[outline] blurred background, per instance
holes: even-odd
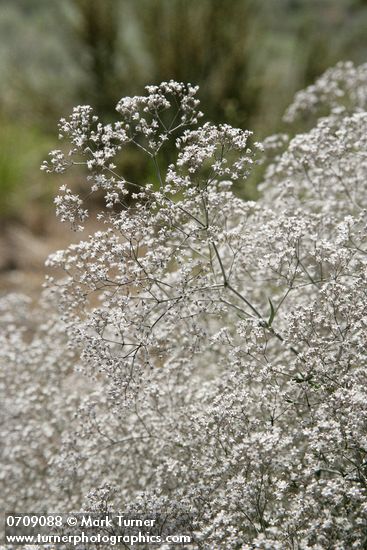
[[[70,232],[55,221],[52,200],[60,181],[39,171],[39,165],[50,149],[58,148],[57,123],[61,116],[66,116],[77,103],[90,103],[106,121],[113,116],[114,106],[122,96],[143,93],[144,85],[172,79],[199,84],[203,110],[212,122],[230,122],[235,126],[255,130],[258,139],[283,129],[281,118],[294,93],[310,83],[327,68],[340,60],[367,61],[367,0],[36,0],[0,0],[0,290],[36,288],[42,278],[43,262],[49,251],[65,246],[71,241]],[[122,160],[124,167],[134,178],[145,177],[144,169],[130,152]],[[245,198],[256,198],[256,185],[237,190]]]

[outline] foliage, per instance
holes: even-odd
[[[91,104],[105,120],[113,120],[113,107],[121,95],[135,95],[149,82],[157,83],[171,78],[200,85],[201,98],[205,100],[207,117],[214,123],[226,122],[244,128],[252,128],[260,137],[283,130],[279,119],[296,90],[305,87],[328,67],[341,59],[349,58],[360,64],[366,57],[366,32],[367,9],[364,0],[317,1],[313,0],[279,0],[271,4],[263,0],[232,0],[228,2],[213,0],[85,0],[66,0],[60,3],[41,0],[2,0],[0,8],[0,100],[1,118],[5,125],[18,126],[19,135],[30,129],[48,139],[56,118],[76,104]],[[152,178],[152,171],[137,161],[135,151],[126,149],[116,164],[133,179]],[[9,164],[26,164],[31,181],[37,181],[38,164],[23,146],[20,151],[9,153]],[[255,199],[259,175],[253,174],[250,185],[236,187],[236,193],[245,198]],[[12,214],[24,219],[25,201],[19,201],[11,208]],[[8,186],[2,194],[6,203],[14,203],[13,186]],[[166,149],[168,161],[174,160],[173,147]],[[39,193],[35,183],[31,194]],[[300,120],[298,130],[304,128]]]
[[[166,0],[159,2],[142,1],[135,6],[136,16],[139,23],[142,48],[147,59],[144,79],[160,82],[169,78],[200,83],[201,92],[207,103],[207,117],[218,122],[226,120],[230,123],[249,120],[257,110],[258,85],[251,74],[253,67],[252,53],[254,46],[256,31],[259,32],[259,25],[256,16],[256,3],[251,0],[232,0],[229,15],[228,5],[218,0],[204,0],[199,4],[190,0],[176,0],[172,2]],[[158,25],[161,32],[155,32]],[[201,29],[207,29],[204,34]]]
[[[4,0],[1,7],[1,46],[0,63],[3,76],[0,92],[2,105],[14,116],[34,117],[42,113],[45,125],[49,127],[56,114],[70,107],[72,101],[92,103],[100,114],[111,114],[111,107],[121,93],[135,93],[148,82],[158,82],[171,78],[198,83],[208,105],[207,112],[213,122],[227,122],[266,129],[278,122],[280,113],[296,89],[307,85],[333,62],[346,57],[359,62],[365,58],[366,46],[364,31],[367,13],[363,0],[319,1],[312,0],[280,0],[270,9],[264,0],[231,0],[230,5],[217,1],[171,0],[133,2],[129,0],[68,0],[62,4],[35,0],[31,3],[21,0]]]
[[[98,0],[74,0],[71,4],[72,9],[67,18],[76,40],[76,48],[83,53],[75,62],[80,65],[79,72],[84,75],[83,83],[80,87],[81,100],[86,96],[90,102],[94,105],[98,112],[108,114],[119,90],[125,83],[120,61],[121,53],[125,54],[119,39],[120,32],[119,25],[122,14],[121,9],[121,3],[110,0],[102,2]]]
[[[120,511],[133,514],[159,511],[174,519],[189,511],[193,520],[184,527],[196,537],[192,548],[361,549],[366,546],[366,420],[366,171],[367,87],[366,68],[342,63],[297,97],[287,116],[296,117],[305,104],[329,110],[307,134],[271,136],[260,146],[248,131],[206,122],[193,129],[200,119],[196,87],[171,81],[146,88],[146,94],[120,100],[117,121],[103,125],[89,106],[77,106],[70,117],[59,122],[60,137],[68,141],[70,150],[53,150],[43,169],[61,174],[82,164],[87,172],[85,195],[103,192],[106,204],[98,215],[102,229],[85,241],[49,256],[48,266],[65,272],[48,278],[44,299],[50,321],[29,333],[16,325],[14,308],[7,305],[2,349],[7,379],[19,400],[9,400],[3,426],[4,442],[20,415],[24,433],[7,471],[14,481],[3,490],[6,507],[11,508],[18,490],[14,473],[40,450],[46,463],[46,493],[38,476],[30,488],[34,511],[50,508]],[[145,185],[127,180],[115,170],[114,159],[125,146],[135,146],[152,164],[157,182]],[[262,197],[257,203],[240,201],[231,191],[234,181],[246,181],[254,165],[262,158],[263,151],[272,158],[261,185]],[[78,229],[89,213],[84,198],[63,185],[56,200],[57,214]],[[75,389],[63,406],[63,394],[55,394],[55,384],[66,379],[74,367],[88,382],[77,398]],[[61,451],[57,452],[57,430],[46,440],[29,445],[26,435],[64,416]],[[47,404],[24,417],[22,402],[42,391]],[[165,167],[162,152],[173,141],[177,149],[176,161]],[[70,420],[75,399],[81,401],[76,416]],[[49,399],[55,403],[55,415],[48,415]],[[12,454],[12,442],[5,452],[5,461]],[[16,504],[23,507],[22,490]]]
[[[27,215],[27,206],[47,196],[48,201],[51,193],[49,182],[37,176],[38,183],[34,182],[34,176],[29,174],[29,166],[40,164],[40,160],[49,147],[50,140],[46,140],[45,136],[34,128],[25,128],[21,130],[19,126],[1,121],[0,126],[0,217],[3,221],[12,217],[19,216],[19,211],[23,211],[23,214]],[[23,151],[21,155],[16,154],[19,148]]]

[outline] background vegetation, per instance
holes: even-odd
[[[11,221],[31,224],[49,214],[52,207],[50,183],[39,171],[39,164],[49,149],[56,146],[56,121],[78,103],[90,103],[107,119],[112,116],[111,108],[121,96],[141,93],[144,85],[172,78],[200,84],[200,96],[204,98],[208,113],[213,122],[225,122],[255,130],[260,137],[282,129],[281,116],[297,90],[310,83],[329,66],[342,59],[350,59],[358,63],[367,59],[367,2],[363,0],[227,0],[62,0],[2,0],[0,10],[0,212],[3,226]],[[131,155],[121,159],[125,169],[136,177],[149,177]],[[244,197],[254,196],[254,188],[238,190]]]

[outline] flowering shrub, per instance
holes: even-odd
[[[61,173],[82,164],[88,172],[86,195],[102,191],[107,206],[98,213],[102,229],[84,241],[49,256],[48,267],[64,270],[64,276],[48,276],[39,326],[16,322],[13,304],[5,299],[3,350],[7,385],[11,387],[4,426],[7,465],[4,495],[8,507],[32,505],[32,511],[56,508],[151,513],[158,511],[174,519],[191,512],[185,529],[196,536],[192,548],[334,549],[365,548],[367,513],[366,284],[367,68],[342,63],[297,97],[286,116],[293,119],[306,109],[321,110],[323,116],[309,132],[294,137],[274,136],[259,145],[248,132],[225,125],[190,128],[200,117],[195,87],[172,82],[146,88],[146,96],[122,99],[117,106],[118,122],[104,126],[87,106],[77,107],[69,119],[60,121],[60,136],[71,144],[70,149],[53,151],[44,169]],[[151,160],[156,179],[143,185],[118,175],[118,155],[127,146],[135,146]],[[234,181],[245,182],[254,164],[269,153],[273,154],[261,185],[262,198],[257,203],[240,201],[230,190]],[[56,200],[57,214],[79,229],[88,215],[85,199],[63,186]],[[178,146],[176,163],[163,167],[160,153],[170,139]],[[33,481],[24,486],[26,462],[32,469]]]

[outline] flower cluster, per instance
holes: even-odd
[[[50,160],[43,162],[41,169],[51,173],[63,173],[72,166],[85,166],[89,172],[90,192],[103,191],[107,205],[110,209],[116,204],[125,204],[124,197],[128,192],[128,185],[138,186],[132,182],[128,182],[116,172],[114,161],[122,149],[129,145],[136,147],[154,160],[166,141],[186,126],[197,123],[202,114],[198,109],[199,102],[195,96],[199,88],[171,81],[162,83],[158,86],[146,86],[147,95],[123,98],[115,107],[121,119],[112,124],[103,125],[90,106],[77,106],[68,119],[61,119],[59,126],[59,138],[69,140],[71,146],[67,151],[57,150],[50,151]],[[60,188],[61,194],[55,198],[57,216],[63,221],[69,221],[78,229],[83,229],[78,223],[83,223],[88,215],[87,210],[82,207],[83,200],[65,185]]]
[[[328,70],[309,87],[297,93],[293,102],[287,110],[284,118],[286,121],[291,122],[303,115],[307,117],[312,113],[320,114],[325,110],[332,113],[337,116],[355,112],[365,112],[367,105],[367,92],[366,88],[367,70],[367,63],[356,67],[352,62],[340,62],[334,67]]]
[[[244,184],[263,149],[246,130],[207,124],[195,129],[183,128],[198,121],[196,88],[172,82],[147,88],[147,96],[120,100],[117,109],[123,120],[103,127],[85,106],[77,108],[69,121],[61,121],[61,130],[73,143],[69,155],[53,154],[50,170],[59,171],[72,167],[76,153],[88,168],[88,193],[103,188],[107,205],[120,203],[121,209],[99,212],[105,226],[86,240],[51,255],[46,264],[57,273],[48,279],[45,297],[52,327],[42,325],[30,352],[11,319],[5,341],[5,362],[27,365],[29,380],[13,374],[14,394],[20,385],[47,392],[57,404],[53,415],[44,403],[32,414],[43,427],[63,416],[61,451],[47,441],[47,494],[33,506],[71,508],[151,514],[159,512],[174,522],[188,513],[186,531],[194,536],[192,548],[265,549],[362,549],[366,546],[367,482],[366,304],[367,280],[366,141],[367,119],[363,97],[367,89],[367,71],[346,64],[329,71],[313,87],[298,95],[292,110],[299,112],[301,103],[313,109],[319,103],[330,102],[331,111],[308,132],[293,137],[276,136],[265,141],[264,150],[273,154],[260,188],[263,197],[256,202],[244,202],[231,191],[233,182]],[[124,177],[116,172],[112,161],[126,143],[136,146],[151,161],[156,180],[128,191]],[[82,198],[65,189],[56,204],[62,217],[73,222],[86,216]],[[62,394],[53,397],[61,376],[63,387],[82,377],[89,381],[62,406]],[[167,138],[177,145],[177,162],[164,167],[159,152]],[[348,92],[348,109],[334,109],[342,85]],[[20,407],[9,402],[10,413],[16,419]],[[70,409],[75,400],[76,415],[71,421]],[[24,433],[30,424],[21,416]],[[43,480],[41,471],[34,488]],[[34,365],[43,364],[37,374]]]

